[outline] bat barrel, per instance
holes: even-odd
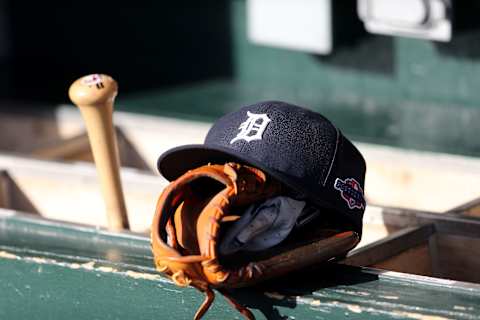
[[[113,126],[113,103],[118,91],[117,82],[108,75],[94,74],[77,79],[71,86],[69,90],[69,96],[73,103],[79,107],[86,126],[89,139],[93,155],[100,181],[102,191],[106,205],[106,209],[108,226],[109,230],[120,230],[129,228],[128,218],[122,188],[120,177],[120,166],[116,136]]]

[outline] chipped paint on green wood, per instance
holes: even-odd
[[[149,248],[149,238],[139,235],[111,233],[101,230],[48,221],[18,214],[0,216],[0,319],[30,319],[40,317],[46,319],[190,319],[204,296],[192,288],[179,288],[155,272]],[[346,317],[370,319],[480,319],[480,285],[431,278],[377,271],[333,264],[326,264],[256,288],[235,291],[234,295],[243,303],[251,307],[259,319],[341,319]],[[239,315],[218,295],[217,301],[206,319],[238,319]]]
[[[58,257],[54,259],[16,255],[14,249],[0,253],[0,288],[2,295],[0,302],[0,318],[29,319],[39,317],[46,319],[166,319],[189,319],[203,299],[201,294],[190,288],[182,289],[152,273],[126,271],[115,265],[105,266],[94,261],[83,263],[66,263]],[[251,306],[259,319],[314,319],[344,319],[347,315],[357,318],[380,319],[390,318],[439,320],[446,319],[480,319],[478,313],[480,295],[475,292],[449,290],[440,286],[408,283],[399,279],[378,278],[353,268],[339,267],[343,272],[350,271],[346,277],[330,267],[316,270],[332,279],[325,282],[314,280],[325,287],[314,291],[305,279],[293,284],[287,281],[287,285],[272,285],[264,292],[257,290],[244,290],[237,294],[241,302]],[[239,318],[221,297],[205,319]],[[333,273],[337,279],[331,278]]]

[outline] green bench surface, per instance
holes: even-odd
[[[0,216],[0,319],[191,319],[204,298],[202,294],[191,288],[180,288],[158,274],[154,269],[148,236],[128,233],[111,233],[103,230],[43,220],[38,218],[9,212]],[[431,320],[450,319],[480,319],[480,285],[341,265],[330,263],[254,288],[238,290],[232,294],[242,303],[250,307],[258,319],[427,319]],[[207,314],[206,319],[239,319],[240,315],[218,294],[215,304]]]

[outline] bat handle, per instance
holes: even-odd
[[[120,177],[120,166],[116,136],[113,126],[112,115],[113,117],[113,103],[118,91],[118,87],[116,81],[109,76],[100,74],[93,74],[81,78],[75,81],[70,87],[69,92],[69,96],[71,100],[80,110],[86,126],[89,139],[100,182],[101,187],[106,206],[108,229],[117,231],[124,229],[129,229],[129,223],[122,188]]]

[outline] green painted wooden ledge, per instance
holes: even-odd
[[[191,319],[204,296],[191,288],[181,289],[157,274],[153,268],[148,236],[129,233],[111,233],[103,230],[50,221],[2,209],[0,213],[0,319]],[[480,285],[332,264],[321,266],[257,288],[236,291],[234,295],[243,303],[251,307],[258,319],[391,319],[480,319]],[[205,319],[240,319],[239,314],[229,306],[221,296],[217,294],[217,300]]]

